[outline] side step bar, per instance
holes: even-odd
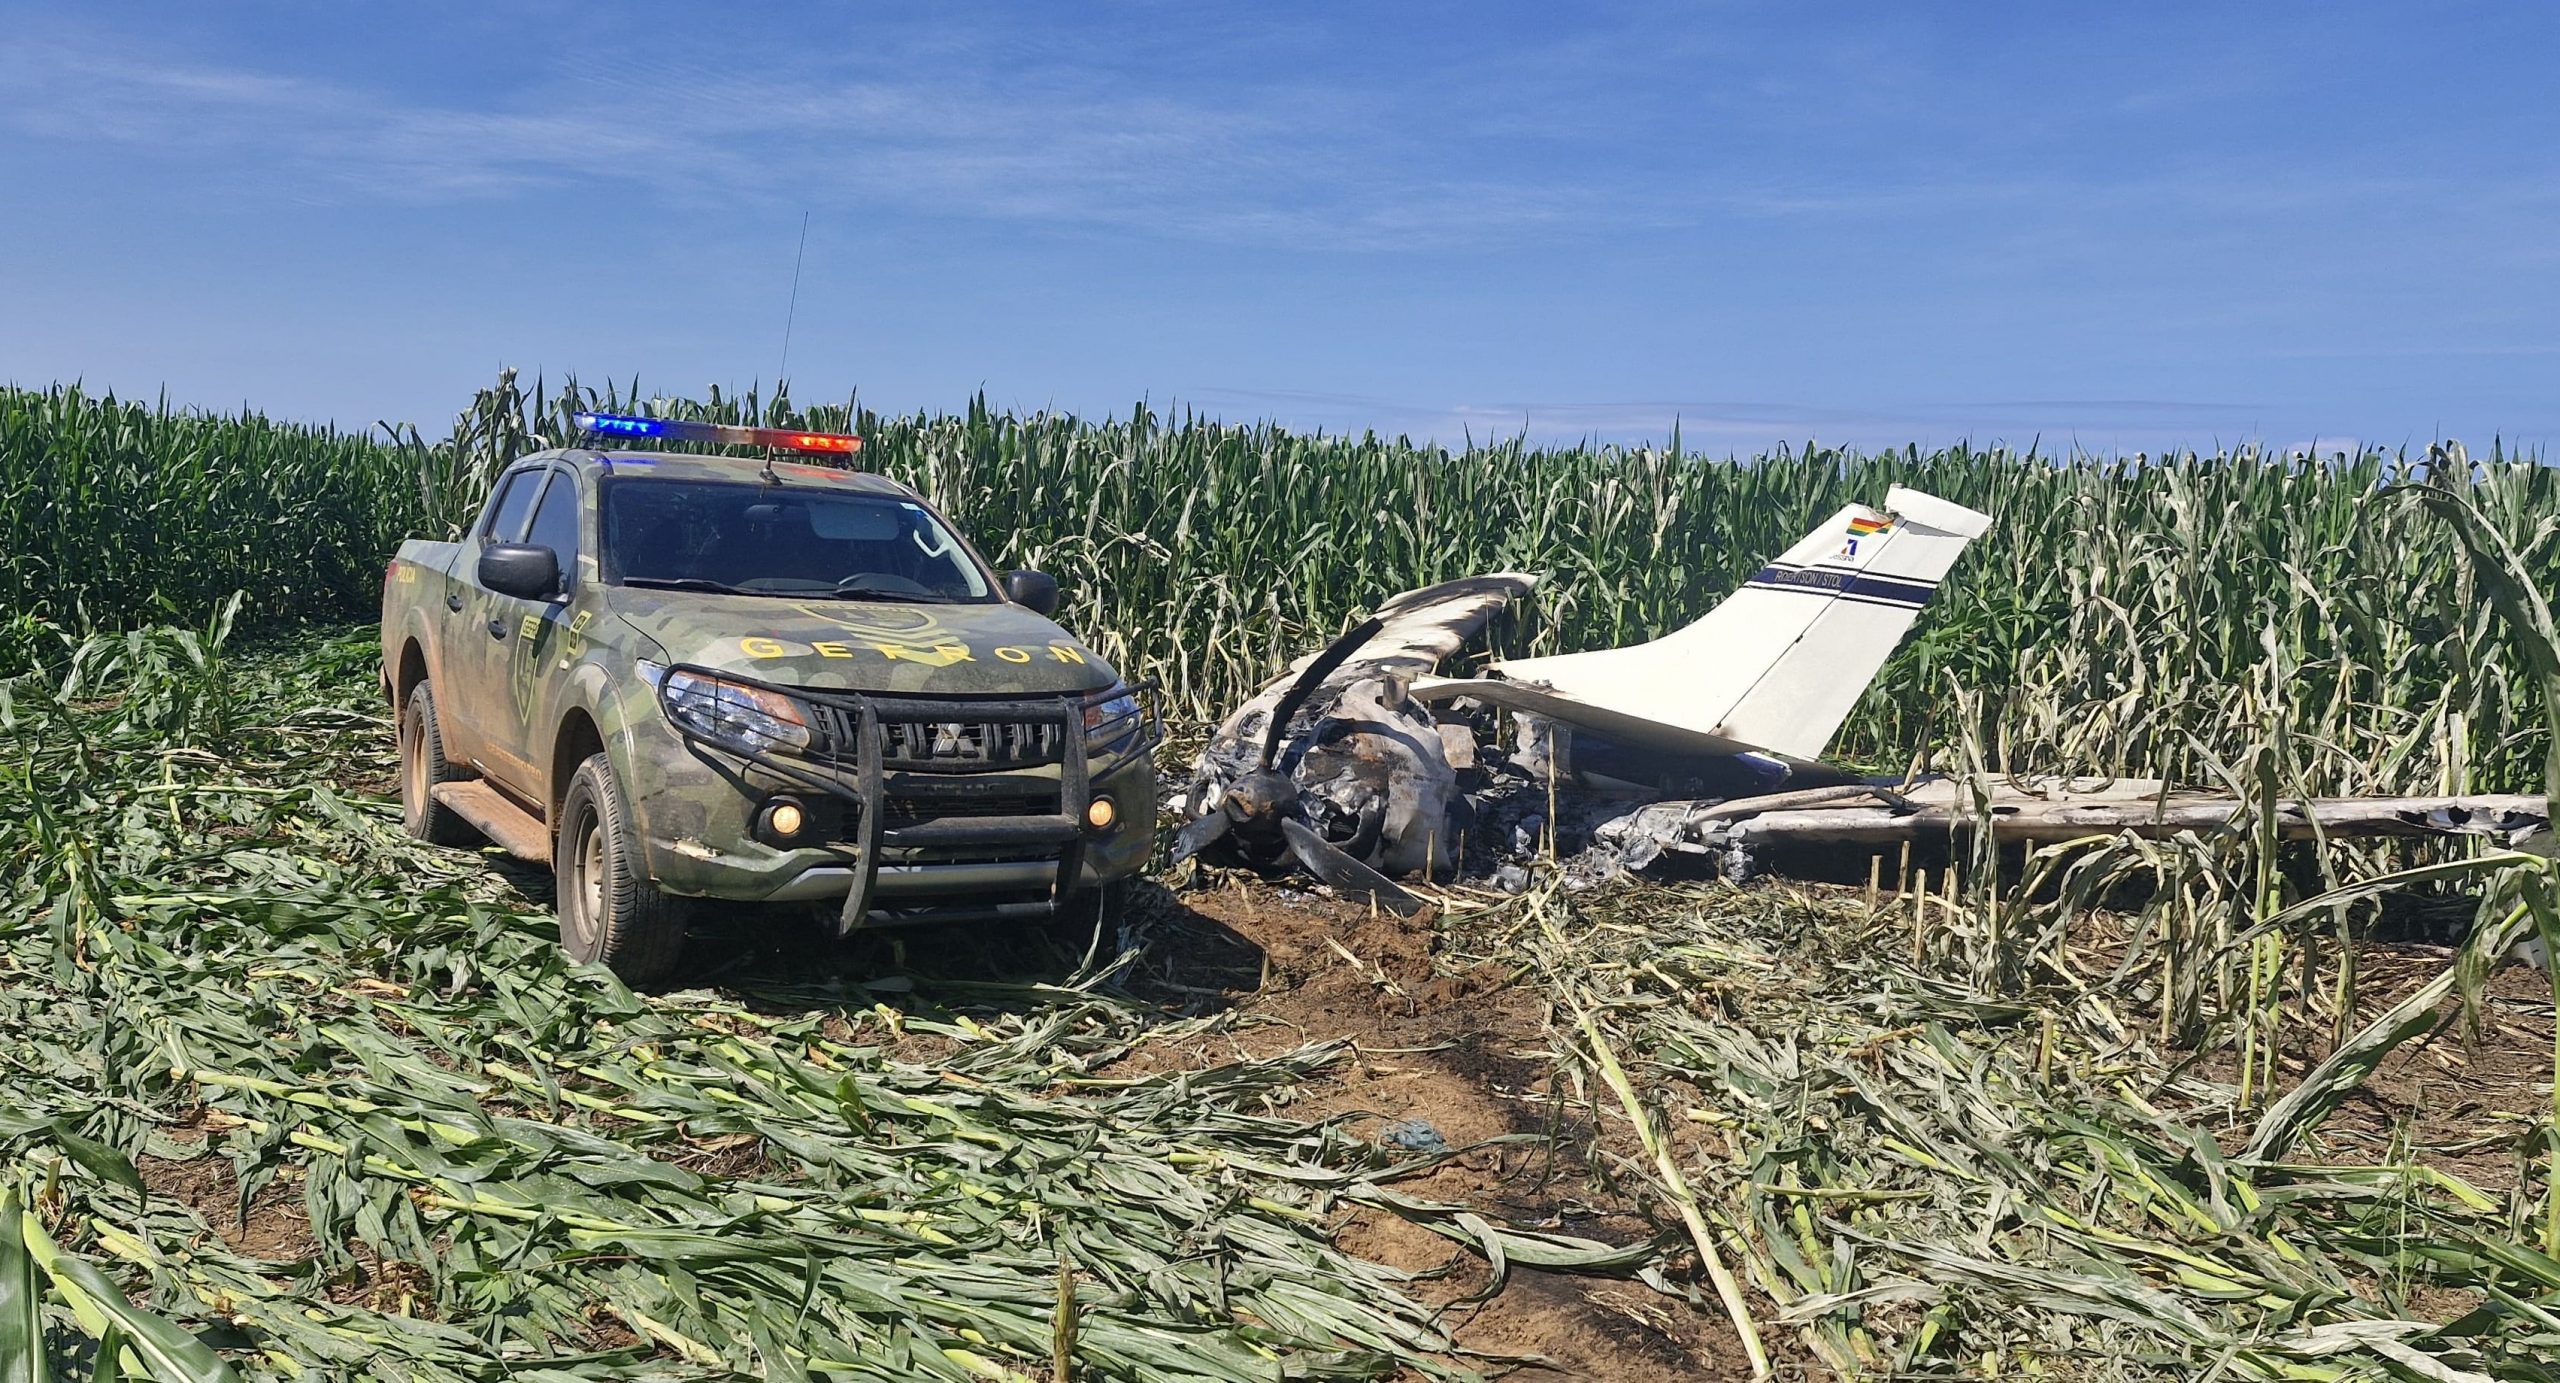
[[[444,782],[432,788],[432,799],[459,815],[510,854],[533,864],[550,864],[552,859],[551,837],[546,824],[482,780]]]

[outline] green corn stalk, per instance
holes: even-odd
[[[1690,621],[1831,509],[1904,481],[1998,516],[1839,737],[1850,760],[1959,766],[1977,786],[2026,771],[2140,774],[2231,786],[2249,805],[2229,833],[2037,851],[2013,888],[1986,856],[1946,912],[1953,972],[1843,967],[1882,1007],[1864,1017],[1803,1001],[1796,1028],[1669,1021],[1674,992],[1650,990],[1626,1044],[1749,1095],[1710,1112],[1766,1142],[1744,1193],[1716,1166],[1681,1171],[1706,1216],[1735,1227],[1756,1285],[1806,1309],[1814,1349],[1869,1367],[2164,1346],[2132,1320],[2163,1291],[2247,1372],[2286,1377],[2338,1343],[2240,1312],[2234,1292],[2285,1299],[2294,1322],[2351,1273],[2427,1277],[2372,1230],[2388,1197],[2456,1277],[2531,1304],[2526,1258],[2487,1261],[2463,1196],[2407,1177],[2294,1200],[2296,1173],[2244,1158],[2223,1169],[2155,1104],[2216,1098],[2098,1074],[2153,1027],[2074,955],[2075,931],[2142,889],[2114,981],[2158,975],[2159,1028],[2181,1048],[2240,1042],[2267,1155],[2316,1134],[2321,1116],[2415,1018],[2355,1025],[2352,928],[2386,891],[2417,898],[2504,879],[2494,925],[2555,927],[2546,868],[2467,848],[2275,843],[2279,795],[2555,787],[2550,619],[2535,590],[2560,572],[2560,477],[2526,457],[2366,453],[2303,462],[2254,450],[2123,459],[1799,447],[1741,460],[1649,447],[1448,446],[1220,424],[1166,409],[1093,419],[989,409],[896,416],[745,391],[685,399],[503,377],[434,441],[407,427],[369,438],[53,390],[0,390],[0,679],[0,817],[1,1079],[38,1109],[88,1215],[75,1222],[160,1303],[238,1302],[278,1356],[343,1361],[394,1340],[424,1378],[494,1347],[555,1349],[592,1298],[691,1367],[823,1368],[795,1333],[809,1266],[846,1241],[990,1263],[965,1320],[913,1294],[924,1268],[861,1279],[881,1308],[827,1318],[846,1350],[934,1377],[1054,1370],[1068,1352],[1090,1374],[1346,1358],[1349,1372],[1430,1354],[1433,1328],[1382,1279],[1329,1253],[1301,1218],[1335,1197],[1385,1205],[1340,1131],[1253,1120],[1260,1094],[1322,1069],[1318,1055],[1270,1060],[1139,1095],[1074,1084],[1136,1021],[1110,996],[963,997],[973,1028],[908,1010],[898,1022],[945,1033],[993,1095],[802,1028],[588,993],[555,968],[524,900],[491,893],[479,865],[410,851],[344,782],[379,744],[360,634],[276,663],[234,648],[230,596],[247,646],[279,623],[362,618],[397,539],[448,532],[504,463],[592,406],[865,433],[867,461],[950,507],[999,563],[1053,569],[1070,589],[1069,619],[1130,675],[1163,677],[1176,718],[1208,719],[1390,591],[1491,568],[1536,568],[1552,580],[1496,643],[1511,654],[1629,643]],[[247,1179],[299,1175],[334,1271],[353,1243],[420,1266],[435,1329],[310,1308],[252,1265],[162,1251],[204,1231],[74,1158],[70,1139],[132,1149],[171,1095],[225,1111]],[[1606,977],[1771,975],[1781,940],[1720,908]],[[2316,993],[2323,926],[2338,929],[2334,1052],[2291,1092],[2272,1090],[2290,957]],[[651,1167],[696,1138],[749,1132],[798,1184],[677,1188]],[[1111,1209],[1182,1205],[1248,1244],[1251,1286],[1188,1265],[1173,1230]],[[1490,1260],[1618,1261],[1399,1205]],[[1061,1127],[1150,1152],[1051,1164]],[[1078,1265],[1073,1352],[1057,1344],[1059,1254]],[[1214,1167],[1253,1189],[1205,1209],[1185,1168]],[[554,1195],[558,1165],[651,1189]],[[956,1149],[951,1158],[843,1146],[848,1131]],[[1929,1293],[1910,1332],[1861,1292]],[[2288,903],[2282,865],[2309,856],[2319,908]],[[2057,1241],[2114,1263],[2037,1277]],[[692,1263],[724,1237],[755,1246],[756,1263]],[[838,989],[806,1001],[865,1015],[876,996]],[[1846,1152],[1779,1109],[1869,1138]],[[1181,1142],[1192,1120],[1245,1153]],[[2559,1194],[2547,1195],[2544,1249],[2560,1246]],[[2495,957],[2474,946],[2454,987]],[[2034,1033],[2032,1058],[1994,1039]]]
[[[2505,621],[2508,638],[2542,692],[2545,715],[2543,781],[2550,812],[2560,821],[2560,628],[2556,628],[2548,603],[2517,552],[2469,497],[2450,487],[2433,486],[2402,491],[2458,535],[2491,602]],[[2549,856],[2537,856],[2533,865],[2516,865],[2515,885],[2543,945],[2556,1007],[2560,1007],[2560,872]],[[2551,1134],[2546,1185],[2545,1252],[2560,1256],[2560,1027],[2555,1027]]]
[[[12,1383],[41,1383],[51,1376],[44,1339],[44,1300],[57,1299],[96,1342],[99,1360],[91,1376],[116,1376],[129,1371],[171,1383],[238,1383],[235,1371],[203,1343],[165,1318],[134,1308],[98,1268],[58,1248],[38,1217],[22,1207],[15,1187],[0,1193],[0,1377]]]
[[[46,1344],[42,1270],[24,1240],[19,1195],[14,1186],[0,1192],[0,1383],[49,1383],[51,1375]]]

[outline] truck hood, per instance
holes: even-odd
[[[1114,669],[1057,624],[1024,607],[1008,603],[906,604],[756,597],[613,588],[613,613],[657,646],[656,657],[669,664],[693,664],[788,686],[929,695],[1011,695],[1078,692],[1106,688],[1119,680]]]

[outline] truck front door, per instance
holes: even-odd
[[[583,515],[576,474],[557,465],[549,470],[521,542],[553,551],[562,576],[560,588],[547,598],[523,598],[490,593],[492,659],[488,671],[483,770],[525,801],[546,806],[548,749],[556,708],[552,704],[568,654],[585,629],[575,612],[593,598],[579,574]]]
[[[480,585],[477,574],[480,553],[491,544],[521,542],[549,469],[539,464],[517,468],[503,475],[483,516],[465,542],[448,579],[444,628],[436,694],[447,756],[511,787],[515,777],[506,771],[499,745],[508,739],[506,723],[512,716],[504,663],[515,633],[506,599]]]

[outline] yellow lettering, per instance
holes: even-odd
[[[991,651],[997,659],[1011,663],[1024,664],[1033,660],[1029,651],[1014,647],[995,647]]]
[[[890,660],[895,660],[912,656],[912,651],[904,649],[897,645],[876,642],[870,645]]]
[[[1087,664],[1087,659],[1082,650],[1066,645],[1051,644],[1048,649],[1052,660],[1060,663]]]
[[[960,645],[938,644],[933,647],[933,652],[942,659],[942,665],[947,666],[958,662],[975,660],[966,647]]]
[[[768,658],[786,656],[786,647],[779,641],[764,637],[748,637],[740,640],[740,648],[747,656],[757,658]]]
[[[561,644],[561,653],[556,668],[567,669],[584,651],[584,630],[592,620],[594,610],[579,611],[570,623]]]
[[[854,656],[847,645],[840,642],[821,641],[812,643],[812,648],[821,656],[827,658],[850,658]]]
[[[519,629],[519,637],[530,640],[538,635],[540,627],[540,621],[539,616],[528,614],[521,618]]]

